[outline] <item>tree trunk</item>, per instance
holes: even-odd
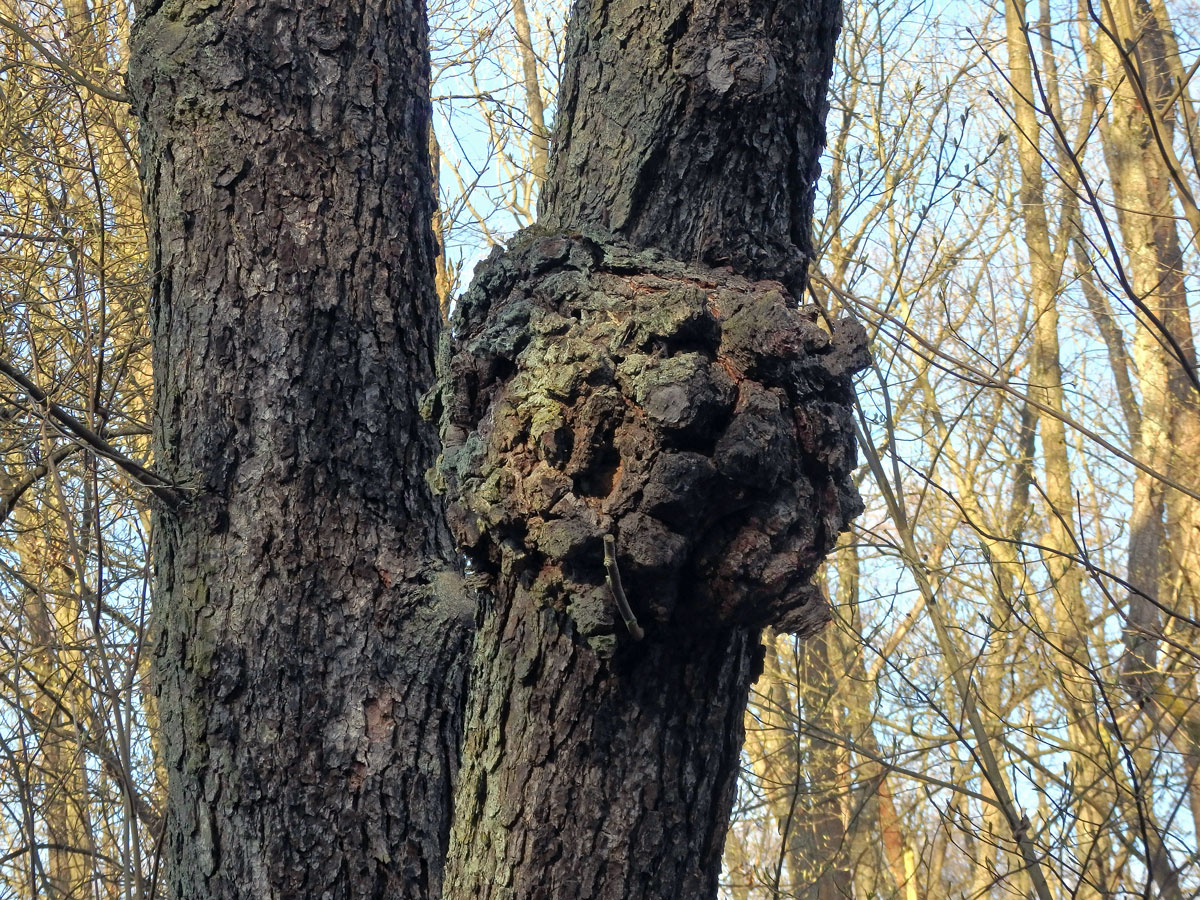
[[[848,849],[846,797],[849,784],[845,750],[810,730],[804,770],[809,792],[799,810],[799,818],[793,825],[799,846],[789,857],[798,861],[807,857],[807,870],[792,870],[793,891],[800,900],[841,900],[852,895],[853,883]],[[802,709],[801,718],[803,723],[830,734],[845,733],[843,699],[837,696],[840,676],[835,670],[835,660],[841,661],[837,647],[831,652],[830,641],[838,638],[833,628],[814,636],[799,648],[797,694]]]
[[[456,535],[491,589],[482,611],[446,886],[454,898],[713,898],[742,738],[742,708],[761,660],[760,627],[811,632],[829,613],[808,580],[860,503],[847,477],[853,462],[850,375],[866,363],[863,332],[847,322],[821,329],[816,311],[795,308],[809,256],[812,201],[839,7],[833,0],[752,0],[748,2],[594,0],[577,5],[568,34],[568,53],[541,225],[484,266],[460,306],[441,390],[431,411],[441,416],[444,452],[439,466]]]
[[[814,900],[850,896],[850,861],[842,812],[847,783],[841,749],[824,739],[820,732],[840,734],[841,704],[834,699],[835,686],[827,643],[830,629],[815,635],[798,648],[786,637],[787,652],[781,652],[781,641],[770,631],[764,636],[766,652],[762,676],[757,681],[755,694],[763,698],[752,706],[746,718],[748,731],[747,744],[758,787],[780,838],[779,855],[766,869],[773,876],[768,886],[772,892]],[[793,702],[789,685],[794,689],[797,702]]]
[[[860,612],[864,599],[861,589],[861,565],[858,545],[852,539],[841,542],[832,565],[837,574],[836,604],[844,623],[839,634],[839,654],[848,670],[843,689],[845,696],[845,732],[871,755],[856,758],[854,785],[850,785],[850,824],[846,836],[851,845],[851,874],[858,897],[893,896],[900,900],[924,900],[925,894],[917,879],[917,855],[913,848],[913,826],[903,822],[897,810],[888,769],[876,761],[884,756],[875,732],[876,687],[865,666],[863,648],[867,646]]]
[[[1150,125],[1119,58],[1121,51],[1103,34],[1097,36],[1096,48],[1106,68],[1112,96],[1109,115],[1100,130],[1124,245],[1130,286],[1163,326],[1182,337],[1178,318],[1186,313],[1186,297],[1180,271],[1181,257],[1169,179],[1155,147]],[[1128,596],[1125,641],[1127,649],[1122,661],[1122,680],[1139,702],[1152,692],[1158,661],[1159,609],[1145,598],[1158,598],[1166,566],[1165,487],[1155,476],[1139,472],[1134,483],[1127,579],[1133,587]],[[1164,338],[1152,323],[1137,329],[1133,353],[1141,396],[1141,426],[1135,456],[1161,474],[1176,475],[1171,470],[1173,411],[1171,379],[1179,364],[1163,346]],[[1133,22],[1124,17],[1106,22],[1116,34],[1130,40],[1136,32]],[[1145,89],[1156,97],[1162,88],[1147,69]]]
[[[847,477],[853,462],[849,375],[866,361],[858,326],[838,322],[831,338],[806,312],[787,305],[778,285],[687,265],[582,235],[528,237],[490,263],[461,301],[453,332],[457,351],[435,404],[443,416],[444,453],[437,470],[449,497],[451,523],[475,569],[492,581],[478,637],[447,885],[452,897],[672,897],[713,895],[741,740],[741,710],[760,661],[759,627],[769,624],[807,634],[824,624],[829,611],[808,580],[860,502]]]
[[[42,521],[22,504],[11,513],[17,533],[15,544],[25,584],[22,625],[30,640],[29,667],[33,689],[24,704],[33,724],[39,752],[38,782],[29,787],[44,799],[41,812],[45,834],[28,833],[24,838],[28,847],[43,839],[48,848],[41,867],[45,875],[44,893],[55,900],[76,900],[87,896],[92,880],[93,832],[88,817],[89,786],[79,735],[79,722],[84,704],[78,629],[80,611],[77,596],[64,572],[68,570],[61,537],[50,532],[58,521]]]
[[[865,364],[865,334],[847,322],[824,328],[769,276],[798,292],[810,252],[808,229],[838,9],[836,1],[642,4],[597,2],[581,6],[573,28],[550,223],[571,236],[530,238],[490,267],[462,303],[456,357],[428,411],[441,414],[445,451],[437,471],[453,504],[455,533],[494,592],[485,597],[445,895],[456,897],[673,897],[714,895],[741,737],[741,708],[760,656],[758,629],[768,624],[807,633],[828,616],[808,581],[859,502],[852,485],[851,375]],[[414,414],[429,379],[436,328],[429,178],[427,57],[420,5],[403,0],[373,0],[359,9],[268,0],[160,1],[142,11],[128,80],[140,114],[152,245],[158,465],[177,484],[181,502],[160,512],[156,530],[157,658],[164,751],[170,771],[167,890],[176,897],[422,897],[438,895],[459,721],[465,607],[462,579],[441,569],[454,553],[423,476],[435,444]],[[633,117],[601,75],[643,68]],[[615,116],[639,140],[630,148],[604,141]],[[632,608],[613,615],[623,572]],[[626,214],[597,219],[612,201]]]
[[[553,154],[538,221],[551,228],[574,228],[592,222],[640,246],[655,247],[676,258],[733,268],[747,275],[781,280],[799,294],[812,253],[811,226],[819,153],[825,139],[826,93],[841,16],[840,0],[672,0],[651,4],[628,0],[586,0],[577,6],[569,29]]]
[[[518,45],[518,54],[521,61],[527,114],[529,121],[532,162],[531,173],[535,186],[540,190],[546,178],[549,155],[549,133],[545,123],[545,111],[538,69],[538,58],[534,47],[532,32],[524,0],[513,0],[513,25]]]
[[[238,0],[222,3],[162,0],[146,4],[133,38],[129,83],[141,120],[146,206],[151,231],[157,466],[177,483],[183,502],[158,514],[155,532],[155,655],[165,760],[170,773],[165,859],[167,893],[175,898],[270,897],[427,897],[437,895],[447,834],[468,627],[456,577],[435,571],[452,553],[448,532],[422,475],[435,456],[435,434],[417,416],[419,398],[431,382],[438,314],[433,287],[427,39],[422,5],[414,0],[373,0],[355,5]]]
[[[1021,210],[1030,267],[1030,298],[1034,312],[1030,358],[1030,397],[1040,402],[1037,419],[1043,463],[1046,530],[1039,543],[1051,551],[1043,557],[1053,600],[1052,609],[1037,617],[1038,638],[1046,642],[1060,671],[1061,702],[1069,712],[1067,732],[1074,747],[1094,746],[1092,723],[1096,706],[1091,618],[1084,596],[1084,570],[1072,560],[1078,544],[1072,530],[1076,504],[1063,414],[1066,408],[1058,327],[1058,300],[1070,234],[1060,235],[1057,247],[1052,247],[1043,163],[1034,99],[1035,30],[1030,28],[1025,0],[1007,0],[1005,10],[1008,74],[1012,90],[1013,115],[1022,139],[1018,142]],[[1099,900],[1112,894],[1106,867],[1111,855],[1111,843],[1103,828],[1113,804],[1105,775],[1091,755],[1079,755],[1078,780],[1090,788],[1079,798],[1084,814],[1077,819],[1078,856],[1087,862],[1075,892],[1079,900]],[[1041,595],[1028,592],[1032,602],[1044,607]]]
[[[1124,245],[1130,287],[1157,322],[1140,322],[1133,347],[1142,398],[1142,427],[1135,455],[1155,470],[1186,486],[1196,487],[1195,460],[1200,444],[1200,404],[1187,372],[1195,373],[1197,361],[1187,293],[1171,162],[1165,158],[1154,130],[1169,147],[1175,133],[1175,114],[1167,102],[1177,87],[1171,59],[1177,52],[1164,6],[1140,1],[1129,5],[1117,5],[1102,21],[1108,31],[1095,41],[1112,85],[1111,119],[1101,131]],[[1200,503],[1140,472],[1134,484],[1134,517],[1131,523],[1127,579],[1133,588],[1128,595],[1121,680],[1139,705],[1152,700],[1151,721],[1180,748],[1185,762],[1200,753],[1200,722],[1197,718],[1195,684],[1189,673],[1173,680],[1170,661],[1159,659],[1159,642],[1177,630],[1179,621],[1164,620],[1160,609],[1177,609],[1195,615],[1200,589],[1196,574],[1200,559]],[[1175,867],[1162,841],[1152,871],[1164,873],[1163,893],[1172,892]],[[1187,790],[1194,817],[1200,817],[1200,789],[1193,782]],[[1143,94],[1160,113],[1157,127],[1148,115]],[[1147,515],[1139,515],[1138,503],[1146,496],[1152,499]],[[1141,89],[1136,91],[1127,66],[1133,66]]]

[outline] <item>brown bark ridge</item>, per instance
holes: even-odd
[[[152,248],[157,465],[190,494],[190,503],[158,515],[154,542],[157,688],[161,697],[162,749],[170,776],[165,856],[166,892],[176,898],[422,898],[437,895],[449,823],[450,788],[460,731],[463,660],[471,614],[454,575],[435,571],[438,561],[453,558],[448,531],[423,476],[435,455],[436,435],[418,416],[419,397],[430,387],[439,317],[433,288],[427,39],[423,5],[417,0],[369,0],[356,4],[297,3],[281,0],[164,0],[146,4],[133,37],[129,86],[142,122],[143,169]]]
[[[841,16],[840,0],[667,0],[651,4],[630,0],[586,0],[577,5],[570,25],[548,183],[539,203],[540,222],[553,229],[598,224],[638,246],[656,247],[679,259],[732,267],[749,276],[781,280],[799,294],[812,253],[811,226],[819,150],[825,140],[826,93]]]
[[[761,667],[760,627],[767,625],[808,635],[825,624],[830,611],[809,579],[861,504],[849,477],[855,461],[851,375],[867,364],[865,333],[849,320],[825,330],[815,308],[797,308],[783,285],[676,261],[592,231],[570,235],[531,233],[488,262],[460,303],[440,388],[429,410],[443,421],[443,452],[435,475],[448,497],[450,525],[476,571],[493,582],[479,628],[446,890],[449,897],[640,898],[714,896],[742,736],[741,718],[750,682]],[[617,569],[636,624],[623,621],[604,555],[607,536],[615,539]]]

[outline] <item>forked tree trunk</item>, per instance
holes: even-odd
[[[447,879],[447,895],[458,898],[714,898],[742,736],[742,709],[761,660],[760,630],[765,624],[806,633],[822,625],[829,612],[808,580],[860,503],[847,477],[853,462],[850,375],[866,362],[862,330],[845,322],[821,328],[816,310],[796,308],[808,260],[813,194],[839,10],[837,0],[585,0],[574,8],[541,224],[489,262],[462,301],[435,413],[442,418],[444,450],[440,468],[457,537],[492,586],[481,617]],[[618,575],[631,609],[619,610]]]
[[[838,11],[836,0],[595,2],[578,7],[547,203],[555,235],[527,237],[486,271],[462,305],[457,351],[429,411],[441,414],[446,449],[437,470],[451,498],[455,531],[492,587],[485,600],[445,894],[452,897],[712,897],[741,741],[741,708],[758,660],[761,625],[811,630],[827,615],[807,581],[860,502],[847,477],[853,461],[850,376],[866,362],[863,330],[841,322],[826,328],[772,277],[798,292],[810,250],[808,228]],[[179,482],[188,501],[160,517],[157,539],[158,665],[165,751],[171,772],[167,887],[176,898],[437,896],[458,720],[461,583],[432,571],[452,553],[423,477],[434,443],[413,414],[430,374],[430,347],[438,320],[433,296],[424,21],[415,1],[376,0],[354,7],[269,0],[163,1],[143,11],[129,81],[141,115],[153,244],[159,464]],[[617,621],[605,569],[623,571],[633,609],[628,625]]]
[[[155,536],[156,668],[169,787],[165,893],[175,898],[426,898],[437,894],[449,822],[450,779],[456,758],[467,627],[452,577],[434,573],[452,554],[447,530],[423,476],[435,457],[436,435],[418,418],[418,400],[431,382],[439,318],[433,287],[426,24],[420,0],[369,0],[355,4],[254,0],[146,3],[133,39],[129,85],[140,116],[146,203],[152,240],[157,465],[179,484],[185,502],[158,515]]]

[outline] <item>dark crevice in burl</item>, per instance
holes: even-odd
[[[803,634],[821,627],[830,613],[810,581],[819,564],[862,505],[849,476],[855,463],[852,376],[869,362],[862,326],[845,318],[827,325],[815,307],[798,307],[784,286],[665,258],[657,251],[633,249],[602,232],[568,235],[526,234],[482,265],[444,341],[441,379],[426,409],[441,422],[444,450],[431,476],[446,495],[454,534],[478,571],[565,614],[594,648],[604,654],[629,638],[605,581],[603,538],[615,535],[619,567],[633,611],[651,638],[682,629],[770,626]]]

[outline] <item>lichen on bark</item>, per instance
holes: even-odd
[[[427,408],[440,422],[444,447],[431,476],[447,497],[452,530],[477,571],[503,582],[502,597],[516,590],[567,615],[578,635],[605,656],[629,638],[605,581],[603,537],[614,534],[621,574],[635,614],[651,637],[679,628],[771,627],[808,634],[828,620],[828,607],[810,580],[839,534],[863,507],[849,476],[855,462],[851,377],[868,363],[865,331],[848,318],[828,323],[816,307],[799,307],[783,285],[670,259],[657,251],[634,249],[601,230],[569,234],[528,233],[484,263],[458,309],[443,349],[442,375]]]

